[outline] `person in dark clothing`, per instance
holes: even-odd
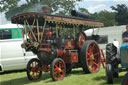
[[[124,43],[128,43],[128,25],[126,25],[126,30],[122,35],[123,44]]]

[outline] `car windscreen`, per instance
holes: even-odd
[[[11,39],[12,37],[12,35],[11,30],[7,29],[5,30],[0,30],[0,40],[7,39]]]

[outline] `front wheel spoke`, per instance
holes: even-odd
[[[55,71],[54,74],[56,75],[58,72],[59,71]]]
[[[56,65],[54,65],[54,68],[58,68],[58,66]]]
[[[54,72],[58,71],[57,67],[56,69],[55,67]]]
[[[57,77],[58,72],[54,72],[54,76]]]
[[[61,61],[59,64],[59,68],[61,68]]]
[[[57,64],[58,68],[60,64],[60,61],[58,61],[58,66]]]
[[[60,68],[63,69],[64,68],[64,64],[62,63]]]
[[[58,73],[58,70],[56,69],[55,68],[54,73]]]
[[[60,72],[63,74],[64,74],[64,69]]]
[[[59,74],[59,78],[62,78],[63,75],[60,73]]]

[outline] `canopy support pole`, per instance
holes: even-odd
[[[35,40],[37,41],[37,38],[36,38],[34,33],[33,32],[31,28],[30,30],[30,26],[27,20],[25,20],[29,27],[29,29],[31,32]],[[35,19],[34,19],[33,23],[33,27],[34,27]]]
[[[45,19],[43,27],[43,32],[41,34],[41,39],[40,44],[43,38],[44,30],[45,30],[46,22],[48,20]]]
[[[37,18],[36,20],[37,24],[37,28],[38,38],[38,42],[40,40],[40,36],[39,27],[39,23]]]

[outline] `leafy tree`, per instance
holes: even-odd
[[[84,8],[79,8],[80,11],[84,13],[89,13],[90,14],[88,10]]]
[[[70,11],[75,7],[77,1],[78,2],[83,0],[24,0],[27,2],[23,4],[22,3],[19,7],[18,5],[19,1],[22,1],[20,0],[1,0],[0,3],[0,12],[6,11],[6,18],[9,20],[11,17],[20,13],[29,12],[33,12],[34,9],[34,12],[42,12],[38,9],[40,9],[42,5],[48,5],[51,9],[51,13],[57,14],[60,15],[70,15]]]
[[[104,22],[104,26],[110,26],[117,25],[117,23],[115,19],[115,12],[111,12],[104,10],[105,11],[101,11],[98,13],[94,13],[92,16],[97,20],[103,21]]]
[[[1,0],[0,3],[0,12],[6,11],[11,8],[16,7],[17,7],[17,5],[20,0]]]
[[[120,4],[122,5],[118,4],[117,7],[111,6],[112,10],[115,10],[116,14],[115,18],[119,25],[123,25],[128,24],[128,7],[124,4]]]

